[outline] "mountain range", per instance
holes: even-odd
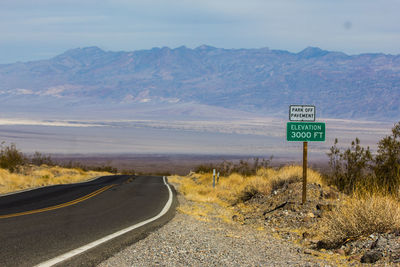
[[[317,117],[387,120],[399,119],[400,110],[400,55],[374,54],[349,55],[339,52],[326,51],[319,48],[309,47],[298,53],[265,48],[257,49],[224,49],[203,45],[193,49],[184,46],[173,49],[167,47],[129,52],[119,52],[105,51],[97,47],[90,47],[73,49],[55,57],[45,60],[0,65],[0,113],[22,115],[28,112],[64,114],[66,108],[84,113],[86,107],[109,108],[118,108],[122,110],[139,110],[143,107],[149,109],[156,106],[171,107],[179,107],[178,112],[188,112],[188,107],[199,107],[220,113],[232,111],[254,114],[283,117],[288,115],[288,105],[293,104],[310,104],[316,106]]]

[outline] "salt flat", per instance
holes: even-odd
[[[9,143],[13,142],[24,152],[30,152],[39,151],[47,153],[61,153],[66,154],[81,153],[159,153],[239,155],[291,157],[300,154],[302,144],[297,142],[286,142],[286,120],[279,118],[255,117],[248,119],[244,118],[228,120],[195,120],[139,119],[79,120],[49,120],[4,118],[0,119],[0,140]],[[384,136],[389,134],[394,122],[359,121],[353,120],[329,119],[318,119],[326,123],[326,142],[309,143],[310,158],[324,158],[335,138],[339,138],[339,145],[346,148],[354,138],[359,137],[363,146],[370,146],[373,151],[377,148],[377,142]]]

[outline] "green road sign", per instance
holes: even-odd
[[[310,142],[317,141],[321,142],[325,141],[325,123],[319,122],[287,122],[287,141],[293,141]]]

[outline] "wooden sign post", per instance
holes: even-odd
[[[306,188],[307,182],[307,156],[308,142],[303,142],[303,179],[302,196],[302,203],[303,205],[306,201],[306,192],[307,186]]]

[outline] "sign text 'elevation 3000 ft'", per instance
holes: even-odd
[[[287,141],[298,141],[307,142],[318,141],[322,142],[325,141],[325,123],[317,122],[288,122],[287,125]]]

